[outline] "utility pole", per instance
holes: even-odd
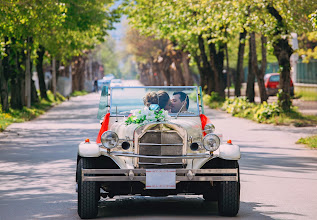
[[[31,106],[31,79],[30,62],[30,46],[29,41],[30,43],[30,37],[28,37],[27,40],[27,55],[26,64],[25,81],[25,102],[27,107],[30,108]]]

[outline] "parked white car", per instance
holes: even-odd
[[[122,82],[121,79],[112,79],[110,85],[110,87],[121,87],[122,86]]]
[[[229,140],[222,142],[222,135],[215,132],[215,128],[204,114],[202,99],[198,98],[202,95],[200,87],[186,86],[162,86],[160,87],[111,87],[109,92],[108,87],[103,87],[99,105],[98,117],[102,123],[96,142],[87,139],[79,144],[78,151],[76,179],[78,186],[78,213],[81,218],[95,218],[98,213],[98,202],[101,196],[105,198],[120,195],[166,196],[187,193],[198,195],[202,195],[206,201],[218,201],[218,210],[220,215],[229,216],[236,216],[239,210],[240,198],[240,183],[239,170],[240,148]],[[173,101],[171,105],[161,106],[160,97],[161,93],[166,93]],[[172,110],[176,105],[176,97],[181,100],[181,108],[176,112]],[[154,97],[149,105],[147,97]],[[185,94],[185,98],[181,99],[181,93]],[[154,103],[156,99],[158,103]]]

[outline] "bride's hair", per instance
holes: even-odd
[[[161,90],[161,91],[156,92],[152,91],[153,92],[148,92],[143,99],[144,103],[144,105],[149,107],[152,104],[158,104],[162,110],[165,107],[170,99],[170,98],[167,92]]]
[[[153,92],[148,92],[143,99],[144,103],[144,105],[148,107],[152,104],[158,104],[158,96],[156,92],[152,91]]]

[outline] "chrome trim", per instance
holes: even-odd
[[[81,174],[82,176],[82,181],[146,181],[146,169],[83,169]],[[176,181],[234,181],[239,182],[238,175],[239,171],[237,167],[232,169],[175,169],[176,173]],[[85,176],[85,174],[96,175],[103,175],[123,174],[126,176]],[[224,174],[230,174],[234,176],[214,176],[217,175],[221,175]],[[195,174],[206,174],[203,176],[195,176]],[[135,174],[140,174],[136,176]]]
[[[139,143],[139,145],[145,145],[160,146],[183,146],[183,143],[177,144],[162,144],[148,143]]]
[[[177,131],[173,130],[147,130],[147,132],[153,132],[166,133],[177,133]]]
[[[109,155],[114,156],[123,156],[127,157],[144,158],[162,159],[191,159],[204,158],[208,158],[212,156],[210,154],[198,155],[190,155],[172,156],[154,156],[144,155],[134,154],[118,153],[110,152]]]
[[[189,154],[177,156],[156,156],[144,155],[136,154],[132,152],[114,151],[108,152],[107,148],[103,147],[100,147],[100,151],[106,153],[106,156],[118,156],[133,157],[137,158],[138,157],[148,158],[159,159],[181,159],[179,158],[188,159],[207,158],[208,158],[212,159],[218,157],[207,153],[209,154],[205,153],[199,154],[201,153],[193,154]],[[103,155],[105,155],[104,153]]]
[[[183,143],[181,144],[173,145],[176,146],[182,146],[182,150],[181,154],[184,155],[186,154],[187,142],[188,136],[187,132],[184,128],[177,124],[172,122],[152,122],[145,125],[141,125],[136,128],[133,135],[135,142],[135,147],[134,149],[135,155],[139,155],[141,156],[136,156],[136,158],[134,162],[135,167],[138,167],[139,160],[138,158],[143,156],[139,154],[140,147],[138,146],[145,143],[140,143],[140,138],[144,136],[147,132],[148,130],[146,129],[152,130],[150,126],[154,126],[159,125],[160,129],[156,131],[163,131],[162,126],[167,126],[173,130],[166,130],[169,131],[173,131],[178,134],[178,136],[182,139]],[[151,156],[145,158],[164,159],[195,159],[193,158],[184,157],[176,156],[178,157],[168,156],[163,157],[161,156]],[[136,132],[138,129],[142,129],[139,134]],[[151,145],[154,146],[163,146],[165,145],[158,144],[160,145]],[[171,146],[171,144],[167,144],[166,146]],[[187,162],[183,160],[183,164]],[[151,143],[149,144],[153,144],[155,143]],[[197,157],[200,158],[202,157]]]
[[[139,162],[139,164],[144,165],[183,165],[183,163],[151,163],[143,162]]]

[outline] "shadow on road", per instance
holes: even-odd
[[[135,197],[120,197],[117,199],[110,199],[110,200],[101,202],[99,210],[98,218],[103,219],[111,219],[115,217],[125,219],[177,219],[203,219],[212,217],[213,218],[219,218],[223,219],[224,217],[218,215],[217,202],[205,202],[202,197],[191,196],[190,198],[185,198],[185,196],[161,197],[145,197],[137,196]],[[287,214],[298,215],[294,213],[276,212],[271,212],[268,214],[255,210],[263,205],[259,203],[240,202],[240,211],[238,214],[237,218],[246,219],[275,219],[270,216]]]
[[[240,167],[242,171],[244,170],[265,171],[272,171],[276,170],[281,171],[286,171],[296,173],[310,173],[317,170],[317,157],[311,157],[295,156],[291,157],[288,155],[269,152],[270,148],[275,149],[279,146],[264,147],[262,148],[258,146],[258,149],[264,149],[268,152],[258,151],[252,151],[253,146],[242,145],[244,146],[240,146],[243,150],[241,155],[242,159],[240,162]],[[251,149],[251,150],[246,150],[245,148]],[[293,148],[289,150],[294,150]]]

